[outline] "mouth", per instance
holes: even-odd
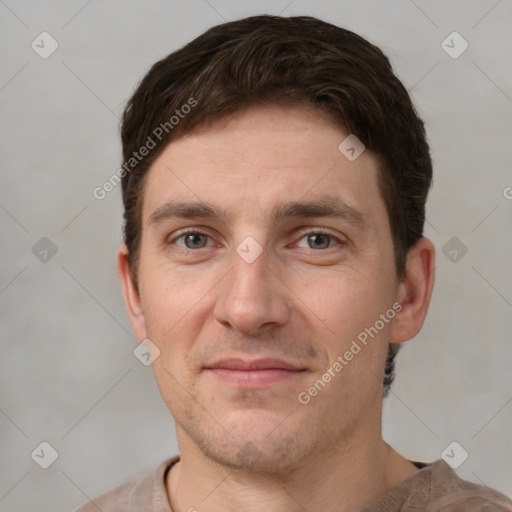
[[[250,388],[259,388],[296,378],[304,373],[306,369],[294,363],[274,358],[268,358],[248,360],[237,358],[230,358],[220,360],[206,366],[204,370],[216,378],[222,381],[239,387]]]

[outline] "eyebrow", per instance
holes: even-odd
[[[271,222],[275,223],[288,218],[329,218],[345,220],[357,227],[367,230],[370,226],[369,216],[349,205],[340,198],[328,196],[316,200],[306,201],[290,201],[275,206],[270,213]],[[196,201],[169,201],[156,209],[150,216],[148,220],[149,225],[156,224],[175,218],[196,219],[194,218],[218,219],[228,223],[235,215],[228,213],[225,209],[216,207],[208,202]]]

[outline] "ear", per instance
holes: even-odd
[[[393,320],[390,340],[394,343],[404,342],[414,337],[420,330],[425,320],[431,297],[434,283],[435,249],[431,241],[426,238],[421,238],[408,252],[405,275],[399,285],[397,300],[402,307]]]
[[[117,255],[117,264],[119,277],[122,285],[125,303],[131,325],[137,339],[141,341],[147,338],[147,335],[144,316],[141,304],[141,300],[131,272],[129,261],[129,251],[126,245],[123,244],[119,249]]]

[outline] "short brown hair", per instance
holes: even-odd
[[[263,15],[221,24],[210,29],[183,47],[153,65],[139,85],[124,110],[121,129],[124,162],[132,161],[134,165],[122,177],[124,212],[124,240],[128,248],[132,273],[136,281],[139,249],[142,226],[142,205],[145,175],[152,163],[171,140],[247,107],[270,104],[301,105],[314,109],[360,139],[376,156],[380,162],[379,185],[388,213],[394,247],[396,274],[403,278],[408,250],[422,237],[425,217],[425,203],[432,180],[432,165],[423,123],[417,114],[406,89],[394,74],[388,59],[380,49],[355,33],[312,17],[284,17]],[[400,345],[390,343],[384,378],[384,392],[388,390],[393,378],[394,358]],[[132,159],[150,140],[154,145],[144,158]]]

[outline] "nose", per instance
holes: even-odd
[[[288,289],[273,270],[269,266],[269,259],[264,250],[253,262],[246,262],[238,253],[234,252],[232,270],[222,282],[222,287],[214,308],[215,319],[225,327],[235,330],[246,336],[257,336],[268,330],[283,325],[288,321],[290,313],[290,302],[287,296]]]

